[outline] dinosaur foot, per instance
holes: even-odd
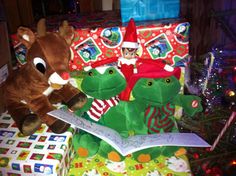
[[[115,151],[112,151],[108,153],[108,159],[114,162],[120,162],[121,160],[121,158],[119,154]]]
[[[88,157],[89,156],[89,152],[86,148],[80,147],[79,147],[77,151],[77,154],[81,157]]]
[[[72,140],[74,148],[76,151],[79,157],[84,157],[82,158],[90,157],[96,154],[98,150],[99,146],[95,139],[92,135],[88,134],[81,134],[77,133],[79,134],[74,135]]]
[[[145,163],[151,161],[151,155],[149,154],[141,154],[137,157],[137,161],[141,163]]]
[[[177,157],[187,154],[187,152],[185,148],[181,148],[175,152],[175,156]]]

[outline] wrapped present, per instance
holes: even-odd
[[[173,65],[188,56],[188,50],[189,48],[188,43],[189,23],[185,22],[175,22],[166,24],[160,23],[137,23],[137,30],[138,36],[139,48],[137,53],[140,58],[150,58],[154,60],[159,59],[165,60],[168,64]],[[80,70],[84,67],[89,65],[94,62],[98,60],[103,60],[112,57],[121,57],[121,46],[125,32],[125,26],[120,27],[111,27],[105,28],[99,27],[95,29],[77,29],[75,35],[75,39],[73,44],[71,48],[74,54],[70,63],[71,70]]]
[[[121,14],[122,22],[128,22],[130,18],[134,18],[136,21],[153,20],[169,18],[175,18],[179,17],[180,5],[180,1],[178,0],[144,0],[146,1],[140,0],[121,0],[120,2],[121,6],[120,11],[121,9]]]
[[[76,15],[71,17],[67,16],[64,18],[68,19],[69,23],[75,27],[75,32],[74,41],[71,47],[71,60],[69,64],[71,70],[81,70],[95,61],[102,60],[112,57],[121,57],[121,47],[125,32],[126,32],[126,26],[121,24],[120,17],[115,13],[108,12],[103,14],[98,13],[95,15],[77,17]],[[166,60],[169,65],[174,65],[188,55],[189,47],[189,32],[190,26],[188,22],[174,20],[169,21],[140,22],[136,22],[139,47],[138,52],[138,56],[142,58],[161,59]],[[21,65],[25,62],[25,50],[19,42],[15,34],[11,36],[17,58]],[[62,20],[53,18],[53,21],[50,17],[47,21],[51,29],[58,29],[58,23]],[[82,23],[84,27],[80,27]]]
[[[189,163],[187,157],[183,155],[179,157],[174,156],[170,157],[159,156],[159,157],[147,163],[139,163],[135,161],[128,155],[125,160],[121,162],[114,162],[107,160],[103,158],[97,154],[91,158],[84,159],[82,158],[75,158],[72,162],[70,170],[68,176],[79,176],[83,175],[90,176],[102,176],[106,175],[113,176],[131,176],[135,175],[152,176],[191,176],[191,173]]]
[[[62,176],[67,174],[70,167],[70,163],[73,157],[74,153],[71,143],[71,140],[74,132],[74,128],[71,128],[66,132],[62,134],[55,134],[48,131],[48,127],[43,124],[37,132],[30,136],[25,137],[19,132],[10,116],[4,112],[0,118],[0,175],[16,176],[37,175],[41,176],[50,175],[58,175]]]

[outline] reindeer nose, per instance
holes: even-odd
[[[70,76],[68,72],[64,72],[61,74],[61,78],[64,80],[68,80],[70,77]]]

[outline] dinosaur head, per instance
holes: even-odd
[[[150,105],[156,106],[165,104],[169,102],[179,93],[181,86],[178,79],[174,76],[169,76],[171,77],[161,78],[140,78],[135,85],[133,89],[133,95],[136,100],[139,100],[144,102]]]
[[[117,95],[123,90],[124,90],[126,86],[126,82],[124,77],[123,76],[115,67],[109,66],[108,67],[104,66],[105,67],[93,68],[88,71],[81,84],[81,89],[88,95],[97,99],[109,99]]]
[[[129,85],[132,89],[132,93],[135,100],[139,100],[144,103],[147,104],[156,106],[165,104],[169,102],[175,97],[177,96],[181,88],[181,85],[179,81],[180,73],[180,69],[178,68],[174,68],[161,62],[157,61],[155,61],[153,65],[153,63],[147,63],[143,64],[138,67],[138,73],[133,75],[130,79],[129,84]]]

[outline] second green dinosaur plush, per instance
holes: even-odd
[[[191,116],[198,112],[202,111],[201,100],[199,97],[191,95],[184,95],[180,94],[181,85],[179,79],[181,71],[180,68],[173,68],[160,61],[156,61],[152,63],[142,63],[138,68],[138,73],[133,75],[129,81],[129,85],[132,90],[134,100],[129,102],[120,101],[118,105],[110,109],[110,111],[103,116],[102,120],[109,128],[114,128],[122,134],[125,137],[131,134],[135,135],[137,134],[141,134],[169,132],[178,132],[175,122],[174,113],[176,105],[181,106],[188,115]],[[133,153],[133,158],[140,162],[147,162],[162,154],[166,156],[170,156],[179,152],[179,147],[172,146],[174,147],[156,147],[143,150]],[[102,141],[102,147],[99,148],[99,154],[111,160],[116,161],[122,160],[122,156],[106,143]],[[113,123],[114,118],[121,119],[126,118],[127,122],[127,130],[119,131],[118,124]],[[144,122],[145,128],[143,125]]]

